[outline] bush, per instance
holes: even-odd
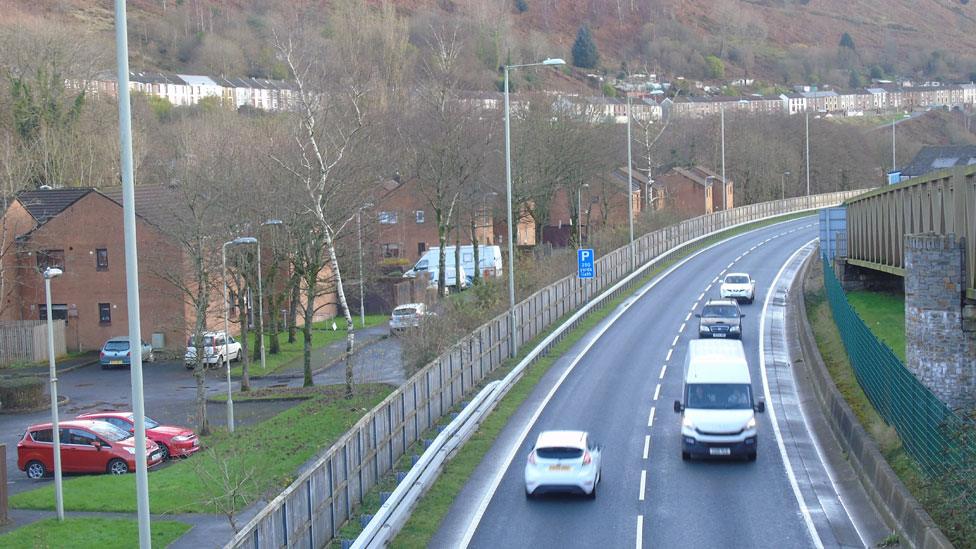
[[[46,397],[45,390],[46,380],[40,377],[26,376],[0,379],[0,409],[7,411],[14,410],[31,409],[44,404]]]

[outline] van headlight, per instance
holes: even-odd
[[[756,427],[756,422],[755,417],[752,417],[746,424],[744,428],[746,431],[757,428]]]
[[[734,325],[730,327],[730,331],[733,332],[739,332],[740,330],[740,325]]]
[[[695,429],[695,424],[690,418],[686,417],[683,420],[682,424],[684,428],[687,428],[693,430]]]

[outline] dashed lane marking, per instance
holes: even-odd
[[[642,542],[643,520],[643,516],[638,514],[637,519],[636,544],[636,549],[642,549]]]
[[[639,497],[639,501],[644,501],[645,497],[646,475],[646,470],[642,470],[641,473],[640,484]]]
[[[673,348],[671,349],[669,349],[669,350],[666,357],[666,363],[668,360],[669,362],[673,352]]]
[[[650,411],[648,419],[648,427],[652,427],[655,414],[655,410],[656,408],[652,406],[650,410]]]
[[[649,455],[650,441],[650,435],[645,435],[645,438],[643,452],[643,459],[647,460]]]
[[[684,324],[683,322],[679,328],[678,332],[681,333],[682,333],[685,328],[686,324],[686,321]]]
[[[665,375],[667,367],[667,364],[664,364],[662,367],[659,377],[659,379],[663,379]]]
[[[659,399],[661,387],[661,384],[657,384],[654,395],[653,400],[656,401]]]
[[[671,347],[675,347],[677,345],[680,336],[676,335],[671,345]]]

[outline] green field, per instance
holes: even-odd
[[[139,545],[138,523],[134,520],[87,517],[83,518],[66,518],[62,523],[53,518],[35,522],[0,536],[0,547],[46,549],[50,548],[81,549],[128,549]],[[153,521],[151,525],[152,544],[157,547],[166,547],[190,529],[190,525],[174,521]]]
[[[875,336],[887,345],[904,364],[906,359],[905,350],[905,309],[904,298],[903,294],[884,293],[864,291],[854,291],[846,293],[848,301]]]

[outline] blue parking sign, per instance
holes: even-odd
[[[594,260],[595,260],[593,249],[578,249],[578,278],[583,279],[594,278],[595,274]]]

